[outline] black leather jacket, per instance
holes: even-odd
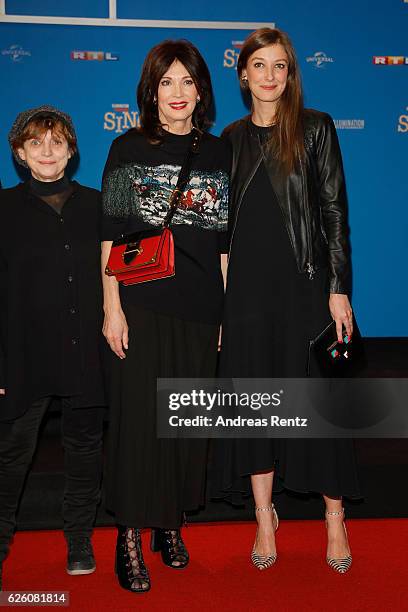
[[[348,235],[347,204],[342,161],[336,130],[331,117],[327,114],[312,110],[305,110],[303,120],[305,136],[305,158],[300,164],[300,169],[295,171],[288,176],[283,174],[275,160],[267,158],[263,151],[257,135],[248,116],[233,123],[224,129],[223,136],[228,138],[232,144],[233,158],[231,181],[231,211],[230,234],[232,248],[236,223],[244,194],[263,159],[283,214],[299,272],[308,274],[311,280],[316,270],[327,267],[329,275],[329,293],[349,294],[350,288],[350,252]]]

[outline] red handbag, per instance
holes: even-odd
[[[113,243],[105,271],[108,276],[115,275],[117,280],[124,285],[129,285],[175,276],[174,245],[173,235],[170,229],[166,227],[165,229],[143,231],[128,235]]]
[[[171,221],[178,206],[189,177],[193,153],[198,153],[201,135],[198,131],[194,130],[192,142],[179,174],[176,186],[172,193],[170,200],[170,208],[161,228],[142,230],[131,234],[125,235],[113,242],[105,271],[108,276],[113,276],[124,285],[132,285],[175,276],[175,259],[173,234],[169,228]]]

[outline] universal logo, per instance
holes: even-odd
[[[399,117],[398,128],[397,126],[397,131],[403,133],[407,133],[408,131],[408,114],[404,114],[401,114]],[[406,109],[407,113],[408,113],[408,107],[406,107]]]
[[[400,56],[373,56],[373,64],[376,65],[408,65],[408,57]]]
[[[319,51],[320,52],[315,52],[313,56],[310,56],[306,58],[306,62],[311,63],[313,63],[315,68],[324,68],[326,64],[334,63],[334,58],[327,56],[325,52]]]
[[[236,69],[239,55],[241,49],[243,45],[244,41],[236,41],[232,40],[231,43],[232,48],[228,48],[224,51],[224,55],[223,66],[226,68],[232,68]]]
[[[129,104],[115,103],[112,106],[112,111],[105,112],[103,130],[112,131],[119,134],[131,128],[140,127],[140,117],[138,111],[129,111]]]
[[[98,51],[85,51],[75,50],[71,52],[70,56],[72,60],[93,61],[119,61],[119,56],[110,52]]]
[[[16,62],[21,62],[24,57],[31,57],[31,52],[26,50],[20,45],[12,45],[7,49],[2,50],[2,55],[10,57],[11,61]]]

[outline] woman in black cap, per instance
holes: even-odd
[[[65,487],[63,507],[64,529],[68,547],[67,573],[72,574],[88,574],[96,569],[90,538],[100,494],[102,435],[104,394],[99,352],[101,323],[101,302],[99,227],[100,192],[70,181],[65,173],[69,159],[76,154],[76,136],[71,117],[48,105],[19,113],[9,134],[9,141],[16,161],[31,171],[28,181],[0,193],[0,570],[13,533],[18,502],[37,442],[40,424],[53,398],[60,398],[62,406],[62,433],[65,456]]]

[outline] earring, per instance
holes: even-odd
[[[196,102],[199,103],[201,99],[200,96],[197,96]]]

